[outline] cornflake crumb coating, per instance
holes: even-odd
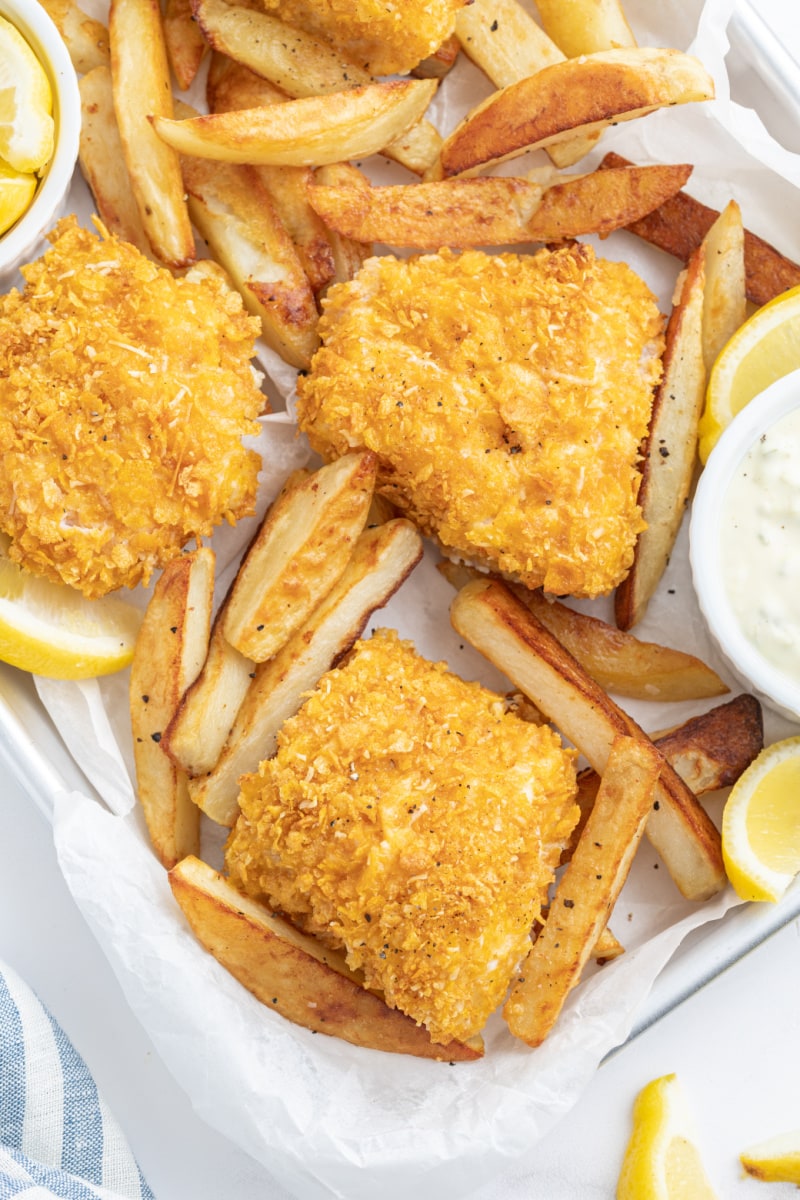
[[[383,0],[262,0],[263,7],[291,25],[299,26],[336,46],[355,63],[374,75],[406,73],[439,47],[453,32],[456,15],[467,0],[393,0],[392,4]]]
[[[367,986],[381,988],[388,1003],[425,1025],[436,1043],[476,1035],[503,999],[513,973],[527,951],[531,927],[540,912],[563,845],[577,819],[574,756],[549,727],[529,724],[507,711],[503,697],[449,673],[446,664],[426,661],[392,631],[383,630],[356,645],[345,665],[326,673],[299,713],[283,725],[276,756],[242,779],[241,814],[226,847],[226,865],[235,886],[281,911],[329,945],[346,949],[349,966],[363,970]]]
[[[24,268],[25,288],[0,297],[0,528],[12,537],[9,555],[31,572],[72,585],[91,598],[145,581],[190,539],[210,534],[214,526],[253,512],[260,457],[243,445],[242,436],[259,432],[256,418],[266,407],[250,363],[261,325],[244,311],[239,296],[214,279],[174,278],[117,237],[98,236],[66,217],[51,235],[52,246],[40,259]]]
[[[556,594],[591,596],[609,593],[629,571],[637,535],[644,526],[638,504],[640,442],[646,434],[663,351],[663,319],[649,287],[625,264],[598,259],[589,244],[526,255],[443,251],[402,261],[389,256],[369,259],[354,281],[330,289],[320,327],[322,342],[308,376],[298,381],[300,424],[323,457],[334,458],[360,446],[374,450],[380,458],[380,490],[453,558],[462,558]]]

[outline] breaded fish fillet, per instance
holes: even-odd
[[[648,286],[625,264],[598,259],[589,245],[575,245],[529,255],[442,252],[401,261],[391,256],[369,259],[355,279],[330,289],[320,327],[322,342],[308,375],[298,381],[298,419],[315,447],[327,460],[363,446],[376,451],[380,462],[380,491],[452,557],[466,559],[559,595],[595,596],[609,592],[627,574],[642,521],[637,503],[639,447],[648,427],[653,387],[660,376],[663,320]]]
[[[330,945],[345,948],[350,966],[364,970],[367,986],[380,988],[388,1001],[428,1028],[434,1042],[476,1035],[503,998],[512,975],[529,946],[529,935],[559,861],[559,848],[576,822],[574,758],[550,727],[531,725],[507,711],[502,697],[450,673],[444,664],[428,662],[391,631],[381,631],[357,645],[344,666],[328,672],[300,711],[283,726],[276,756],[242,779],[241,814],[225,849],[231,881],[244,892],[270,903]]]
[[[91,598],[144,581],[192,538],[204,536],[225,519],[232,522],[253,510],[260,457],[243,446],[242,436],[259,431],[255,419],[265,406],[250,364],[261,323],[245,313],[239,296],[212,277],[176,279],[117,237],[99,238],[70,219],[61,222],[51,238],[53,245],[41,259],[22,269],[27,285],[0,298],[0,529],[12,537],[9,556],[33,573],[74,586]]]
[[[453,32],[456,14],[467,0],[393,0],[392,4],[381,0],[261,0],[265,9],[274,13],[289,24],[303,28],[334,45],[373,75],[406,73],[439,47]]]

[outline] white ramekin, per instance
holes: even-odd
[[[724,432],[708,458],[693,500],[690,523],[690,563],[698,602],[711,634],[736,676],[744,687],[773,709],[793,721],[800,719],[800,680],[794,680],[774,667],[752,644],[743,632],[727,594],[722,571],[721,526],[728,488],[746,454],[761,435],[779,420],[800,406],[800,369],[776,381],[747,405]]]
[[[36,0],[0,0],[0,14],[14,25],[28,42],[49,76],[53,97],[53,113],[55,121],[55,146],[54,153],[30,207],[21,219],[0,238],[0,287],[8,287],[20,265],[36,257],[41,252],[43,236],[63,213],[77,159],[80,128],[80,98],[77,77],[62,38],[47,13]]]

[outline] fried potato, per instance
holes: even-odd
[[[545,597],[541,590],[532,590],[511,582],[506,585],[600,685],[607,690],[623,696],[644,700],[673,701],[705,698],[720,695],[730,690],[717,673],[693,655],[657,643],[645,642],[593,616],[571,608],[557,600]],[[437,569],[457,590],[473,579],[487,578],[484,572],[446,560],[439,563]]]
[[[692,253],[702,241],[719,215],[718,211],[705,205],[681,191],[650,214],[628,226],[629,231],[686,263]],[[747,299],[760,306],[787,290],[800,285],[800,266],[782,254],[771,245],[746,229],[744,237],[745,271]],[[631,164],[614,152],[604,156],[599,169]]]
[[[193,17],[191,0],[165,0],[163,22],[164,37],[168,60],[180,90],[187,90],[194,80],[207,50],[208,45],[199,26]]]
[[[602,774],[615,736],[624,734],[649,742],[648,738],[630,716],[621,710],[547,629],[498,581],[473,581],[460,591],[451,605],[451,621],[455,629],[510,678]],[[648,819],[646,834],[664,861],[681,893],[689,900],[707,899],[726,885],[719,833],[692,793],[665,759],[656,789],[656,804]]]
[[[390,80],[319,96],[298,99],[267,107],[201,116],[182,121],[156,115],[151,119],[155,132],[168,145],[183,154],[239,163],[289,165],[318,165],[363,157],[376,152],[406,132],[426,109],[436,89],[436,82],[429,80]]]
[[[73,0],[40,0],[41,5],[46,11],[58,30],[65,44],[74,68],[78,74],[85,74],[97,67],[109,65],[110,57],[108,29],[102,23],[83,12]]]
[[[619,0],[537,0],[537,8],[544,30],[566,56],[571,58],[601,50],[636,46],[636,41]]]
[[[703,357],[707,375],[710,371],[719,353],[746,318],[745,240],[740,207],[735,201],[730,201],[704,237],[706,267],[702,327]]]
[[[663,106],[712,99],[714,92],[713,80],[700,61],[675,49],[637,48],[604,51],[552,64],[492,95],[473,109],[441,146],[440,165],[444,178],[480,170],[538,148],[546,148],[575,135],[596,133],[614,123],[641,117]]]
[[[633,737],[618,735],[612,743],[595,804],[573,856],[557,884],[545,926],[531,947],[502,1012],[512,1033],[533,1047],[540,1045],[553,1027],[569,993],[578,981],[626,879],[654,801],[655,790],[661,769],[661,758],[653,746]]]
[[[148,118],[154,116],[159,120],[171,120],[173,110],[170,78],[158,0],[111,0],[109,28],[114,106],[120,133],[123,154],[141,219],[154,254],[164,264],[173,267],[186,266],[195,259],[195,247],[185,199],[178,154],[154,133]]]
[[[367,258],[375,252],[371,240],[355,239],[345,235],[335,229],[328,229],[328,235],[333,258],[333,275],[328,284],[345,282],[354,278]],[[369,182],[365,175],[354,165],[347,163],[334,163],[317,168],[313,177],[313,182],[307,193],[307,200],[311,204],[313,188],[318,184],[324,187],[329,186],[341,193],[348,195],[359,194],[369,188]]]
[[[600,965],[621,956],[624,952],[624,947],[608,926],[605,926],[599,934],[592,951],[592,955]]]
[[[135,246],[142,253],[152,258],[152,251],[131,186],[114,109],[111,73],[108,66],[100,65],[85,74],[79,82],[81,101],[81,125],[79,145],[79,165],[93,196],[97,212],[107,230]]]
[[[609,171],[568,179],[545,189],[521,177],[476,178],[352,190],[317,186],[309,194],[311,204],[330,227],[350,238],[427,249],[456,245],[460,247],[497,246],[531,242],[552,243],[590,233],[606,234],[629,223],[631,210],[647,211],[661,203],[661,197],[679,190],[692,171],[688,165],[645,167],[646,174],[621,173],[612,181]]]
[[[646,527],[638,536],[629,573],[616,590],[614,602],[615,618],[620,629],[628,630],[641,620],[667,566],[689,499],[697,455],[699,421],[705,398],[706,374],[703,356],[703,321],[706,251],[702,243],[693,254],[682,278],[667,329],[662,378],[655,395],[650,424],[643,455],[642,476],[638,497]]]
[[[288,1020],[319,1033],[325,1033],[363,1047],[443,1061],[474,1061],[483,1055],[481,1039],[434,1046],[426,1029],[398,1010],[389,1008],[382,996],[365,988],[363,978],[348,968],[343,954],[329,949],[232,886],[227,879],[195,856],[187,856],[168,873],[172,891],[198,941],[258,1000]]]
[[[413,524],[401,518],[365,531],[358,540],[347,568],[339,581],[306,622],[271,660],[261,665],[256,672],[216,766],[209,775],[190,781],[190,793],[195,803],[214,820],[223,825],[232,825],[238,813],[238,780],[243,773],[256,770],[260,762],[274,753],[277,733],[286,719],[298,710],[307,691],[315,687],[321,675],[332,666],[355,644],[372,612],[384,605],[416,565],[422,554],[422,539]]]
[[[423,60],[410,73],[417,78],[433,78],[439,80],[445,77],[457,62],[460,46],[457,36],[453,33],[430,55]]]
[[[154,849],[163,865],[169,868],[187,854],[196,853],[199,845],[199,814],[189,798],[185,777],[159,746],[163,735],[186,689],[197,676],[205,660],[209,635],[214,577],[214,553],[206,547],[195,552],[174,558],[164,569],[155,586],[143,618],[136,643],[130,672],[129,697],[137,791]]]
[[[317,332],[318,312],[314,293],[292,240],[282,223],[268,191],[255,169],[248,166],[185,156],[181,163],[191,219],[205,240],[214,256],[228,273],[249,311],[260,318],[264,341],[287,362],[300,369],[306,369],[319,342]]]

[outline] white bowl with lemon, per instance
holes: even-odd
[[[80,127],[80,98],[76,74],[58,31],[37,0],[0,0],[0,92],[4,97],[0,112],[0,285],[7,286],[19,266],[37,255],[39,241],[62,212],[70,186],[77,158]]]

